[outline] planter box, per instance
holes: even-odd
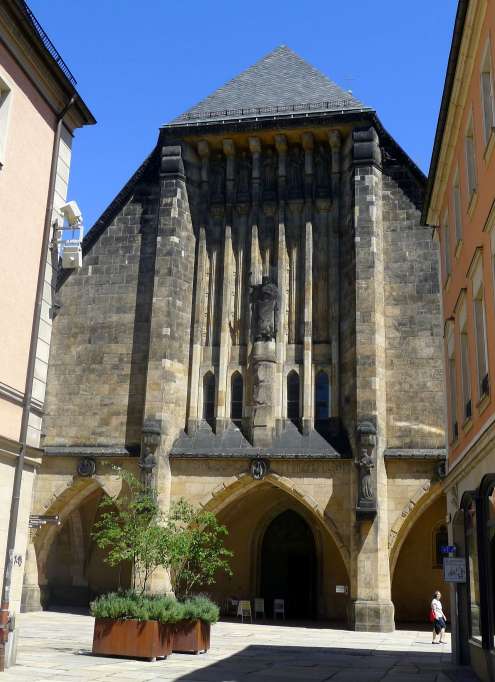
[[[180,653],[192,653],[197,654],[201,652],[206,652],[210,647],[210,633],[211,625],[200,620],[183,620],[173,626],[173,651]]]
[[[114,656],[122,656],[134,658],[145,658],[151,660],[166,657],[172,652],[173,634],[173,626],[168,624],[162,624],[156,621],[116,620],[103,618],[95,620],[93,644],[92,653],[97,655]]]

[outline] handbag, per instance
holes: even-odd
[[[430,623],[432,623],[436,620],[435,612],[431,607],[429,614],[429,619]]]

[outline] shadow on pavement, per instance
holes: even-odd
[[[413,680],[420,682],[432,682],[437,679],[446,682],[479,682],[469,668],[459,668],[442,659],[442,650],[429,652],[417,651],[338,648],[333,647],[249,645],[245,649],[221,660],[206,665],[206,656],[202,661],[203,665],[195,670],[173,678],[177,681],[202,682],[268,682],[276,680],[282,682],[322,682],[326,680],[354,682],[409,682]],[[174,659],[168,659],[173,666]],[[163,671],[166,676],[166,662]]]

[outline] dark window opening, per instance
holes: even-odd
[[[241,375],[237,372],[235,372],[232,377],[231,382],[231,418],[233,422],[240,426],[242,421],[243,413],[243,380]]]
[[[328,375],[325,371],[319,371],[316,376],[315,383],[315,422],[326,420],[330,417],[330,387]]]
[[[435,534],[435,547],[434,566],[439,568],[443,568],[443,560],[444,556],[448,556],[442,553],[442,547],[449,545],[447,528],[442,525],[436,529]]]
[[[298,373],[292,370],[287,377],[287,417],[296,424],[298,424],[300,415],[300,383]]]
[[[210,371],[204,376],[203,383],[203,419],[209,423],[213,429],[215,414],[215,377]]]

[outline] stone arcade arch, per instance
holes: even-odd
[[[220,576],[211,593],[221,602],[230,597],[245,598],[261,597],[270,598],[274,595],[263,595],[263,576],[262,571],[263,541],[271,525],[278,517],[289,512],[300,518],[313,537],[314,549],[314,591],[316,595],[313,608],[307,610],[306,617],[313,615],[318,618],[343,622],[347,618],[348,595],[336,593],[336,585],[349,585],[348,563],[349,557],[336,528],[328,517],[323,515],[317,507],[312,505],[310,500],[297,493],[294,486],[286,485],[280,476],[271,473],[262,482],[254,481],[247,475],[240,477],[237,482],[205,501],[205,506],[216,513],[220,521],[227,527],[229,534],[226,544],[235,553],[232,561],[233,577]],[[304,616],[303,609],[293,615]]]
[[[106,493],[104,487],[95,479],[76,479],[72,485],[66,486],[61,494],[53,496],[51,504],[44,510],[47,515],[58,514],[61,522],[60,526],[42,526],[34,535],[28,551],[29,564],[26,568],[23,593],[23,606],[26,611],[54,605],[85,606],[94,595],[106,590],[130,586],[130,567],[112,568],[103,561],[105,555],[95,544],[91,537],[91,530],[98,514],[99,501]],[[113,493],[118,491],[108,490]]]
[[[448,616],[448,585],[444,583],[442,567],[438,565],[436,554],[436,537],[439,527],[445,525],[446,513],[446,500],[440,489],[436,488],[416,505],[407,516],[407,521],[403,518],[390,554],[391,572],[392,600],[394,604],[396,623],[405,622],[427,622],[429,606],[433,592],[438,588],[444,595],[444,609]]]

